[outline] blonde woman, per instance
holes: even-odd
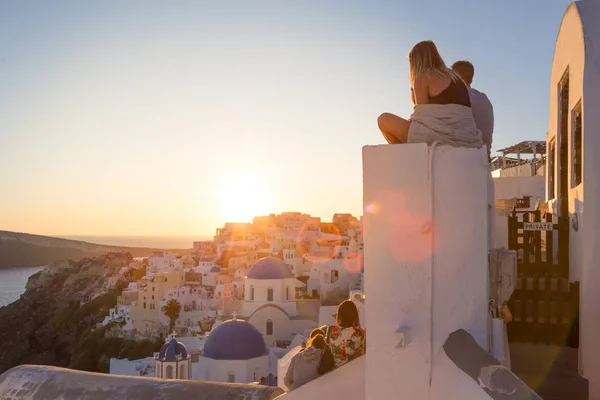
[[[471,147],[481,147],[481,132],[477,131],[472,114],[468,87],[459,75],[446,66],[435,45],[432,41],[423,41],[414,46],[408,56],[410,69],[411,98],[415,107],[413,114],[408,120],[387,112],[378,117],[378,126],[389,144],[394,144],[414,142],[425,142],[429,144],[436,141],[442,144]]]

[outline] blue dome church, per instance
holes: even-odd
[[[298,315],[296,293],[296,287],[304,287],[303,283],[296,279],[289,266],[281,259],[270,256],[259,259],[250,269],[247,274],[244,285],[244,302],[240,314],[261,333],[267,346],[271,347],[291,341],[295,335],[316,327],[318,321],[304,318]]]
[[[232,319],[224,322],[214,328],[209,334],[204,347],[203,354],[200,358],[201,379],[210,381],[246,383],[257,382],[269,373],[269,353],[262,335],[258,329],[249,323],[235,317]]]
[[[155,377],[167,379],[191,379],[192,375],[191,364],[191,357],[188,353],[186,347],[173,336],[171,339],[167,339],[167,341],[161,348],[158,354],[155,358],[156,367],[155,368]]]

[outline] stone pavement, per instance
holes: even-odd
[[[580,376],[577,370],[578,349],[548,345],[521,343],[510,343],[511,363],[511,370],[530,387],[536,391],[544,400],[588,400],[588,381]]]

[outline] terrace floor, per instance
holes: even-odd
[[[521,343],[510,343],[511,368],[514,373],[545,400],[588,400],[588,381],[581,377],[577,371],[578,349],[548,345]]]

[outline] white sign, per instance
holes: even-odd
[[[537,222],[525,222],[524,225],[523,229],[526,231],[548,231],[553,230],[553,224],[551,223]]]

